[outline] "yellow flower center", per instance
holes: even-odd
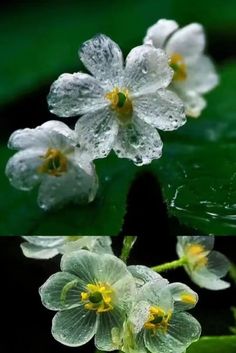
[[[95,313],[101,313],[110,311],[113,309],[112,302],[112,296],[113,292],[110,286],[106,284],[100,282],[96,285],[92,284],[88,284],[86,287],[87,291],[81,293],[81,299],[83,303],[84,301],[84,307],[88,310],[92,310],[97,312]]]
[[[169,322],[171,318],[172,314],[172,310],[170,310],[166,313],[163,309],[159,307],[151,306],[149,310],[149,317],[147,321],[145,322],[144,327],[144,328],[155,331],[160,330],[165,333],[166,333],[168,328]]]
[[[41,166],[38,167],[38,172],[41,173],[46,173],[53,176],[61,176],[61,174],[67,171],[67,167],[68,163],[67,159],[62,152],[58,149],[53,148],[49,148],[44,156],[40,157],[44,160]]]
[[[170,58],[170,66],[174,71],[173,81],[182,81],[186,79],[187,77],[187,69],[183,56],[178,53],[173,53]]]
[[[208,264],[208,260],[206,256],[206,252],[205,247],[201,244],[188,244],[185,249],[186,256],[188,257],[189,261],[193,266],[193,270],[198,269]]]
[[[180,297],[181,301],[187,304],[194,304],[192,305],[196,304],[196,296],[195,296],[192,294],[186,293],[182,293]]]
[[[132,117],[132,113],[133,109],[131,100],[129,96],[129,93],[127,89],[120,89],[117,87],[113,89],[113,91],[107,93],[105,96],[109,101],[110,99],[112,109],[116,111],[117,113],[118,120],[123,123],[125,123],[130,122],[130,121]]]

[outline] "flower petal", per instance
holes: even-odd
[[[40,287],[39,292],[41,297],[42,303],[45,307],[51,310],[63,310],[68,309],[82,305],[80,293],[84,290],[84,283],[76,276],[70,273],[66,272],[58,272],[49,277],[48,280]]]
[[[148,349],[151,353],[163,353],[170,352],[181,353],[185,351],[188,346],[199,338],[201,331],[200,325],[197,320],[190,315],[186,313],[182,312],[174,313],[169,323],[168,330],[166,333],[160,330],[156,330],[156,334],[151,330],[146,330],[144,336],[145,344]]]
[[[210,272],[206,271],[203,272],[205,273],[199,272],[192,272],[190,275],[192,281],[200,287],[205,288],[211,290],[221,290],[226,289],[230,287],[230,283],[227,282],[220,279],[215,276],[213,276]]]
[[[168,287],[173,297],[174,301],[174,307],[176,311],[180,311],[187,310],[193,308],[196,304],[198,300],[198,296],[196,292],[194,292],[191,288],[186,285],[185,284],[176,282],[177,283],[172,283],[168,285]]]
[[[214,88],[219,82],[219,78],[216,72],[213,62],[205,55],[202,55],[196,59],[193,63],[188,65],[187,72],[187,79],[179,83],[183,90],[187,91],[194,91],[198,93],[202,94],[206,93]]]
[[[161,275],[157,273],[148,267],[141,265],[130,265],[132,266],[128,266],[128,270],[130,271],[132,275],[135,279],[136,285],[139,287],[143,286],[146,283],[152,281],[158,280],[162,280],[167,284],[168,284],[168,280],[164,279]]]
[[[162,89],[157,92],[152,94],[140,96],[134,100],[134,110],[137,116],[144,121],[154,127],[162,130],[169,131],[174,130],[185,124],[186,120],[183,103],[174,92]]]
[[[79,204],[87,203],[92,201],[96,195],[97,190],[98,186],[96,174],[90,175],[78,166],[71,165],[68,171],[58,177],[48,175],[43,179],[39,189],[38,200],[38,204],[42,209],[46,210],[57,207],[60,208],[65,204],[71,202]]]
[[[89,341],[94,335],[96,331],[96,315],[93,311],[85,310],[83,306],[82,306],[59,312],[54,316],[52,323],[52,334],[55,339],[61,343],[68,346],[75,347],[83,345]]]
[[[102,34],[99,34],[84,43],[81,48],[79,52],[80,59],[89,71],[101,82],[102,86],[108,89],[112,88],[114,85],[119,85],[119,81],[123,74],[123,58],[122,53],[118,45],[108,37]]]
[[[90,75],[78,72],[80,73],[68,74],[68,73],[60,75],[58,79],[52,84],[48,98],[49,110],[53,113],[61,117],[66,117],[75,116],[97,110],[107,105],[107,102],[104,97],[105,94],[103,89],[96,80]]]
[[[226,275],[229,270],[230,266],[230,263],[228,259],[221,253],[216,251],[212,251],[207,257],[208,261],[206,266],[209,271],[219,277],[222,277]]]
[[[39,246],[27,242],[23,242],[25,243],[20,244],[20,246],[24,255],[25,256],[29,258],[40,259],[49,259],[55,256],[59,253],[57,249],[55,248],[46,248]]]
[[[107,109],[102,109],[96,113],[92,113],[85,115],[79,119],[75,127],[76,132],[78,141],[81,145],[89,151],[90,155],[93,159],[106,157],[110,151],[114,142],[115,137],[118,131],[118,124],[115,115],[110,108],[105,108]]]
[[[109,351],[116,350],[116,346],[113,341],[112,338],[112,329],[116,328],[121,329],[125,318],[123,313],[116,309],[112,310],[112,311],[101,314],[98,315],[98,322],[97,331],[95,337],[95,346],[100,350],[105,351]]]
[[[123,85],[131,91],[131,96],[136,97],[143,94],[155,92],[159,88],[167,87],[170,83],[172,79],[173,75],[173,71],[170,67],[168,63],[168,58],[164,51],[160,49],[157,49],[150,45],[143,45],[134,48],[131,50],[126,59],[126,64],[124,77],[124,81]]]
[[[59,246],[63,244],[65,239],[64,238],[66,237],[62,236],[21,236],[30,243],[37,246],[45,248],[50,248]]]
[[[42,161],[40,156],[43,156],[45,151],[41,149],[28,149],[17,152],[13,157],[12,156],[9,160],[6,166],[6,170],[5,171],[6,175],[9,179],[10,183],[16,188],[22,190],[31,190],[34,186],[38,184],[41,179],[41,174],[37,172],[37,168],[41,165]]]
[[[171,36],[166,45],[166,52],[170,55],[173,53],[177,53],[183,56],[185,60],[189,61],[193,60],[197,57],[202,54],[205,46],[205,36],[203,28],[200,24],[196,23],[192,23],[178,30]]]
[[[146,283],[145,285],[140,288],[137,294],[137,301],[139,300],[143,300],[144,297],[145,301],[152,305],[156,306],[160,306],[165,312],[167,312],[171,309],[173,309],[173,302],[174,302],[170,291],[166,282],[161,279],[160,280],[156,280],[151,282]]]
[[[152,26],[148,28],[147,33],[144,39],[144,43],[146,44],[150,44],[151,43],[156,48],[164,48],[165,45],[167,40],[172,33],[177,30],[179,26],[176,22],[172,20],[160,19]]]
[[[193,245],[198,244],[202,245],[205,251],[205,255],[206,255],[213,249],[214,243],[214,236],[177,236],[177,253],[179,257],[181,257],[185,255],[185,250],[186,246],[193,244]]]
[[[185,87],[181,87],[174,84],[173,84],[169,87],[177,94],[184,104],[185,108],[185,114],[188,116],[195,118],[199,117],[202,111],[206,106],[207,104],[204,98],[202,97],[197,93],[193,91],[188,91],[183,88]]]
[[[157,159],[161,157],[162,151],[162,142],[158,133],[155,129],[143,121],[138,118],[134,117],[132,122],[128,125],[124,125],[119,127],[119,131],[113,148],[117,155],[121,158],[128,158],[134,161],[135,165],[141,165],[150,163],[153,159]]]

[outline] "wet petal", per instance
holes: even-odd
[[[128,266],[128,270],[130,271],[132,275],[135,279],[136,285],[139,287],[143,286],[146,283],[152,281],[158,280],[162,280],[167,284],[168,284],[168,280],[164,279],[161,275],[157,273],[148,267],[141,265],[130,265],[132,266]]]
[[[39,291],[43,305],[51,310],[63,310],[68,309],[82,305],[81,301],[81,297],[80,293],[84,290],[84,283],[76,276],[70,273],[66,272],[58,272],[49,277],[48,280],[40,287]]]
[[[155,335],[152,330],[146,330],[144,335],[145,345],[152,353],[163,353],[170,352],[181,353],[185,351],[188,346],[199,338],[201,331],[200,325],[197,320],[190,315],[182,312],[174,313],[169,323],[167,334],[159,329]]]
[[[112,339],[112,329],[116,328],[121,329],[123,325],[124,319],[124,314],[115,308],[114,310],[98,315],[98,322],[97,331],[95,337],[95,345],[99,350],[106,351],[116,350],[116,347]]]
[[[41,149],[29,149],[17,152],[14,156],[10,158],[6,166],[5,172],[11,184],[18,189],[25,190],[31,190],[34,186],[38,184],[41,179],[41,174],[37,172],[37,168],[41,165],[42,161],[43,160],[39,157],[44,155],[45,151]]]
[[[128,125],[124,125],[119,127],[119,131],[113,148],[117,155],[121,158],[128,158],[134,161],[135,165],[141,165],[150,163],[153,159],[157,159],[161,157],[162,151],[162,142],[158,133],[155,129],[138,118],[134,117],[132,123]]]
[[[70,165],[68,171],[58,177],[49,175],[45,176],[39,188],[38,201],[39,206],[45,210],[57,207],[58,208],[62,207],[65,204],[71,202],[78,204],[88,203],[92,201],[96,195],[98,184],[97,178],[96,174],[89,175],[82,169],[78,166]]]
[[[185,124],[186,121],[183,103],[174,92],[162,89],[155,93],[138,97],[134,101],[134,110],[138,117],[143,120],[147,123],[154,127],[162,130],[169,131],[174,130]]]
[[[100,81],[102,85],[108,89],[113,87],[115,85],[119,85],[119,81],[123,75],[123,58],[122,53],[118,45],[108,37],[102,34],[100,34],[85,42],[82,46],[79,52],[80,59],[89,71]]]
[[[208,261],[206,266],[209,271],[219,277],[222,277],[226,275],[229,270],[230,266],[230,263],[228,259],[224,255],[219,252],[215,251],[212,251],[207,257],[207,259]]]
[[[123,85],[131,91],[131,96],[138,96],[145,93],[151,93],[155,91],[160,88],[167,87],[171,81],[173,76],[173,72],[168,63],[168,58],[164,51],[160,49],[157,49],[149,45],[144,45],[133,48],[127,56],[126,63],[124,81]]]
[[[39,246],[27,242],[23,242],[25,243],[20,244],[20,246],[24,255],[25,256],[29,258],[40,259],[49,259],[57,255],[58,254],[58,250],[55,248],[46,248]]]
[[[177,94],[184,104],[185,108],[185,114],[188,116],[195,118],[199,117],[202,111],[206,106],[207,105],[206,100],[197,93],[193,91],[189,91],[182,89],[185,87],[176,86],[175,84],[171,85],[171,89]]]
[[[190,273],[190,278],[191,276],[192,281],[200,287],[205,288],[211,290],[220,290],[227,289],[229,286],[230,288],[230,283],[227,282],[220,279],[216,276],[213,275],[209,272],[205,270],[204,272],[194,272]]]
[[[105,94],[103,89],[96,80],[91,76],[87,74],[82,73],[78,73],[70,74],[66,73],[61,75],[52,85],[48,97],[49,110],[53,113],[61,117],[66,117],[75,116],[97,110],[107,105],[107,103],[104,97]]]
[[[86,311],[83,306],[59,312],[54,316],[52,324],[52,334],[55,339],[61,343],[68,346],[75,347],[83,345],[89,341],[94,335],[96,331],[96,314],[90,310]]]
[[[187,310],[193,308],[196,304],[198,300],[198,296],[197,293],[192,290],[186,285],[185,284],[176,282],[177,283],[172,283],[168,285],[168,287],[173,297],[174,301],[174,307],[176,311],[180,311]]]
[[[152,44],[157,48],[164,48],[167,40],[172,33],[177,29],[178,29],[178,24],[174,21],[172,20],[160,19],[152,26],[148,28],[147,33],[144,39],[144,43],[147,44]]]
[[[183,56],[185,60],[189,61],[193,60],[197,57],[202,54],[205,46],[205,36],[203,28],[200,24],[196,23],[192,23],[178,30],[172,35],[168,41],[166,46],[166,50],[168,54],[177,53]]]
[[[77,136],[79,144],[88,150],[90,155],[93,159],[106,157],[110,151],[114,142],[115,137],[117,134],[118,128],[118,124],[115,115],[110,108],[106,108],[94,113],[87,114],[80,118],[76,124],[75,129]]]
[[[165,312],[168,312],[168,310],[173,309],[173,299],[170,291],[165,281],[161,280],[158,280],[150,282],[147,283],[139,289],[137,296],[137,301],[139,300],[143,300],[145,297],[145,301],[152,305],[161,307]]]
[[[21,236],[30,243],[37,246],[45,248],[50,248],[59,246],[63,244],[64,242],[64,236]]]

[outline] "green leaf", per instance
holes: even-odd
[[[187,353],[223,353],[221,352],[228,353],[235,353],[236,349],[236,336],[214,336],[210,337],[201,337],[198,341],[194,343],[187,349]]]

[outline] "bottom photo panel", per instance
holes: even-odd
[[[2,281],[0,290],[1,316],[0,352],[9,353],[74,353],[99,353],[111,351],[129,353],[236,353],[236,236],[189,236],[167,237],[153,234],[149,237],[120,236],[0,236],[0,244],[2,251],[0,259]]]

